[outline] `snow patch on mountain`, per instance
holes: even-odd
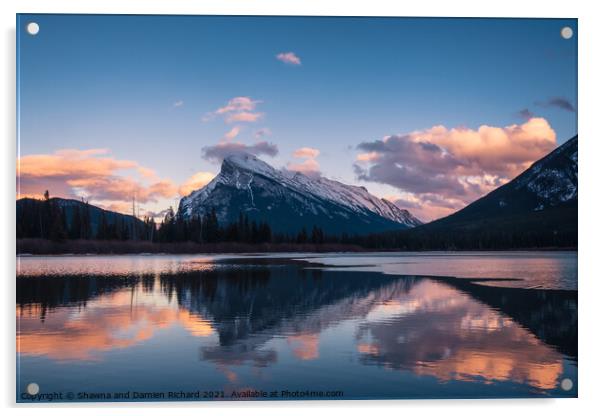
[[[535,210],[542,210],[546,206],[553,206],[576,199],[578,196],[578,180],[577,176],[578,168],[578,157],[577,136],[561,146],[544,158],[536,162],[515,181],[514,190],[526,190],[536,196],[540,200]]]
[[[409,212],[388,201],[371,195],[364,187],[348,185],[322,177],[315,179],[298,172],[278,170],[250,154],[234,154],[224,159],[220,172],[210,183],[181,200],[178,214],[188,217],[204,212],[209,206],[223,210],[228,208],[215,201],[216,188],[221,187],[245,191],[249,196],[243,205],[246,210],[257,208],[255,203],[257,197],[289,201],[290,209],[300,216],[306,214],[321,215],[330,218],[349,218],[355,213],[363,222],[368,222],[367,215],[376,216],[407,227],[414,227],[422,223]],[[270,203],[265,206],[266,211],[272,210],[274,204]],[[223,198],[229,198],[228,194],[222,193]]]

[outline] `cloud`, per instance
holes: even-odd
[[[132,201],[121,201],[113,202],[109,201],[108,203],[100,202],[95,203],[95,205],[106,210],[130,214],[132,213]]]
[[[571,112],[575,112],[576,110],[572,103],[567,99],[563,97],[552,97],[547,100],[542,102],[540,101],[536,102],[536,105],[546,108],[553,107],[561,109],[567,111]]]
[[[132,201],[119,201],[115,202],[107,201],[95,201],[94,205],[107,210],[121,213],[131,215],[132,213]],[[157,212],[136,204],[136,215],[139,218],[153,218],[155,222],[159,222],[163,220],[169,209],[161,210]]]
[[[255,122],[262,118],[264,114],[263,113],[241,112],[230,114],[226,116],[225,120],[227,123],[240,122]]]
[[[173,103],[173,107],[182,107],[184,105],[184,101],[182,100],[178,100]]]
[[[227,140],[231,140],[238,136],[240,132],[240,127],[236,126],[235,126],[224,135],[224,139]]]
[[[308,159],[299,163],[289,162],[286,167],[287,170],[295,172],[299,172],[311,177],[318,177],[321,175],[319,163],[314,159]]]
[[[221,162],[226,157],[232,154],[243,153],[249,153],[257,156],[264,155],[275,157],[278,153],[278,148],[275,144],[265,141],[260,141],[250,146],[240,142],[221,142],[213,146],[204,147],[202,150],[203,158],[210,161]]]
[[[320,165],[316,159],[319,156],[320,152],[318,149],[307,147],[303,147],[298,149],[293,152],[293,157],[300,159],[306,159],[301,162],[289,162],[285,169],[296,172],[300,172],[308,176],[317,177],[321,175],[320,169]]]
[[[476,130],[461,128],[448,129],[442,125],[403,135],[388,136],[383,139],[359,144],[358,148],[361,152],[357,157],[354,169],[358,179],[391,185],[411,197],[411,201],[438,209],[455,209],[475,200],[518,175],[536,160],[544,156],[556,147],[556,134],[544,118],[532,118],[522,124],[503,127],[481,126]]]
[[[423,221],[429,221],[449,215],[467,205],[462,200],[443,197],[436,194],[423,194],[417,196],[413,194],[407,194],[403,196],[395,195],[391,195],[385,198],[399,207],[408,210],[415,216]]]
[[[176,193],[176,187],[171,181],[163,180],[146,186],[132,178],[116,176],[108,176],[104,177],[71,178],[66,181],[75,193],[71,196],[87,195],[90,200],[131,201],[134,196],[137,201],[142,203],[155,202],[162,198],[172,198]]]
[[[179,195],[183,197],[188,195],[194,191],[199,189],[203,187],[211,181],[215,177],[215,173],[201,171],[196,173],[190,177],[179,187],[178,191]]]
[[[269,136],[272,134],[271,130],[268,128],[261,128],[255,132],[254,136],[256,139],[260,139],[264,137]]]
[[[158,177],[155,171],[152,169],[141,166],[139,166],[135,169],[137,169],[138,173],[144,177],[145,178],[152,180],[156,180]]]
[[[253,100],[251,97],[243,96],[231,98],[225,106],[219,108],[213,112],[208,113],[203,116],[203,121],[209,121],[213,119],[217,116],[223,117],[224,121],[228,123],[237,122],[254,122],[262,118],[264,114],[259,112],[255,112],[256,106],[263,101],[257,100]]]
[[[160,199],[173,197],[177,192],[176,186],[169,180],[158,178],[154,171],[141,165],[134,161],[117,159],[108,155],[108,149],[90,149],[86,150],[70,149],[63,149],[50,154],[42,154],[23,156],[18,161],[17,176],[20,194],[41,196],[46,189],[50,190],[51,196],[60,196],[70,198],[78,198],[84,196],[91,201],[108,201],[114,203],[129,201],[135,196],[138,202],[156,202]],[[135,178],[134,173],[143,178]]]
[[[303,147],[294,151],[293,156],[297,158],[316,158],[320,153],[321,152],[317,149],[308,147]]]
[[[162,221],[170,210],[169,208],[165,209],[164,209],[157,212],[156,211],[146,210],[143,215],[149,218],[153,218],[156,223],[158,223]]]
[[[235,97],[228,101],[226,106],[222,107],[215,111],[216,114],[224,114],[233,112],[244,111],[253,111],[257,105],[262,102],[258,100],[254,100],[249,97],[243,96],[238,96],[240,97]]]
[[[518,117],[526,121],[534,117],[535,115],[527,108],[525,108],[517,112]]]
[[[284,52],[276,55],[276,59],[280,60],[280,61],[290,65],[294,65],[296,66],[301,65],[301,61],[300,59],[295,53],[291,52]]]

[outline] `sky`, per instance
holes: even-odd
[[[426,221],[450,214],[511,179],[536,160],[577,134],[577,19],[479,19],[184,16],[22,15],[17,17],[18,136],[18,196],[40,197],[47,188],[52,196],[85,198],[102,207],[130,213],[134,194],[142,215],[159,215],[171,205],[176,208],[181,197],[211,181],[226,154],[241,151],[253,153],[273,166],[366,187],[371,193],[390,200]],[[40,32],[33,36],[25,30],[30,21],[38,23]],[[560,34],[564,27],[572,28],[573,36],[567,39]]]

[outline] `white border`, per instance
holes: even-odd
[[[602,373],[600,364],[601,326],[599,321],[602,272],[597,256],[601,246],[602,231],[600,225],[602,203],[601,199],[602,139],[598,124],[602,109],[600,105],[601,43],[602,21],[593,1],[562,1],[528,2],[524,0],[509,0],[494,2],[459,0],[424,0],[408,2],[337,0],[216,0],[204,1],[182,0],[91,0],[85,2],[29,0],[5,0],[0,2],[3,39],[1,61],[3,97],[0,101],[3,131],[2,150],[2,203],[0,253],[4,267],[2,295],[2,375],[0,379],[1,406],[9,408],[7,414],[31,412],[37,409],[48,415],[80,414],[83,410],[90,415],[105,414],[107,410],[127,414],[164,414],[166,408],[189,414],[209,413],[292,414],[343,412],[353,415],[362,415],[373,409],[380,414],[394,414],[416,412],[423,414],[465,415],[470,414],[505,415],[509,413],[540,412],[549,415],[588,414],[600,409],[602,393],[597,391]],[[15,406],[15,288],[14,279],[15,255],[14,211],[15,179],[15,16],[16,12],[43,13],[203,14],[386,16],[544,17],[579,17],[579,131],[580,135],[579,178],[581,191],[579,214],[579,399],[527,400],[355,401],[341,402],[281,402],[261,403],[239,402],[217,403],[106,404],[37,406]]]

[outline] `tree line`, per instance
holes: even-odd
[[[158,224],[155,242],[183,242],[190,241],[198,243],[215,243],[230,242],[254,244],[275,243],[322,244],[334,240],[327,237],[322,228],[314,226],[309,230],[303,226],[297,233],[274,233],[268,221],[256,221],[241,211],[237,220],[220,225],[215,209],[204,214],[186,220],[176,215],[171,207],[159,225]]]
[[[103,210],[84,201],[63,200],[50,197],[47,190],[42,200],[30,199],[20,200],[17,206],[17,217],[16,234],[18,239],[29,238],[38,238],[56,241],[85,239],[104,240],[139,240],[163,243],[182,242],[210,243],[234,242],[251,244],[274,243],[306,243],[319,244],[334,241],[334,237],[327,237],[322,229],[316,226],[310,229],[303,228],[297,233],[286,234],[273,232],[269,223],[265,221],[255,221],[241,211],[237,221],[224,224],[220,224],[215,210],[186,220],[176,214],[171,206],[162,220],[158,225],[152,217],[145,217],[141,220],[131,215],[119,214]]]
[[[56,241],[85,239],[110,240],[149,240],[154,233],[155,224],[152,219],[146,217],[143,221],[131,216],[106,211],[91,205],[86,201],[63,200],[55,198],[50,198],[49,192],[45,191],[43,200],[29,199],[19,200],[17,204],[16,238],[40,238]]]
[[[152,217],[146,217],[142,220],[132,215],[125,215],[103,210],[88,203],[69,200],[51,199],[47,190],[43,200],[28,199],[17,201],[17,239],[45,239],[54,241],[75,240],[99,240],[146,241],[156,243],[169,243],[192,242],[202,244],[222,243],[344,245],[360,247],[371,250],[474,250],[546,247],[577,247],[576,212],[552,211],[548,214],[536,213],[505,221],[489,221],[479,224],[471,223],[462,227],[449,227],[434,229],[428,225],[411,229],[364,235],[343,233],[336,235],[327,234],[321,227],[301,228],[298,232],[286,233],[274,232],[268,222],[254,220],[241,211],[236,221],[221,224],[215,210],[186,220],[176,214],[171,206],[161,222],[157,225]]]

